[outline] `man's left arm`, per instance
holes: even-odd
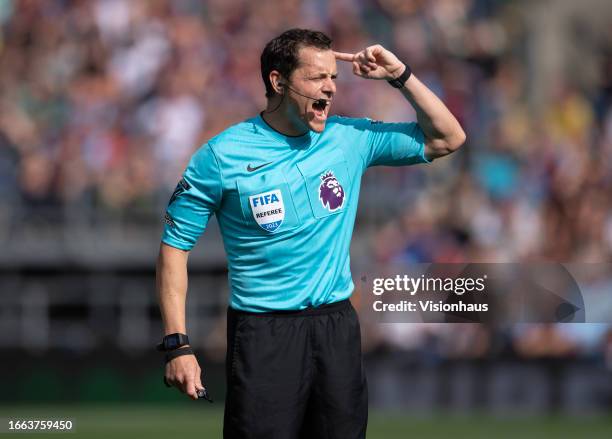
[[[425,136],[425,156],[429,161],[449,154],[458,149],[465,141],[466,137],[465,133],[457,120],[441,100],[412,73],[401,89],[402,94],[412,105],[416,111],[418,123]]]
[[[456,150],[465,142],[466,136],[459,123],[442,101],[428,88],[412,74],[411,74],[400,90],[405,98],[410,102],[416,111],[418,123],[425,137],[425,157],[430,160],[452,153]],[[407,67],[391,52],[380,45],[373,45],[355,54],[334,52],[336,59],[353,63],[353,74],[367,79],[392,80],[399,78]]]

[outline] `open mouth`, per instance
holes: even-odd
[[[323,99],[319,99],[321,100],[314,101],[312,105],[312,107],[315,117],[316,118],[320,120],[326,120],[327,118],[327,113],[329,104],[328,101],[327,101]]]

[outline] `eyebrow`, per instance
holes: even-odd
[[[322,78],[328,76],[328,74],[329,73],[319,72],[318,73],[314,73],[306,75],[309,77],[313,77]],[[333,73],[329,74],[332,78],[336,78],[338,75],[337,71]]]

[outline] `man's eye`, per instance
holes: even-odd
[[[309,78],[310,81],[316,81],[320,82],[325,80],[327,78],[325,77],[318,77],[314,78]],[[337,77],[333,76],[331,77],[330,78],[334,81],[336,81]]]

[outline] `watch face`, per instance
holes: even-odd
[[[177,340],[173,338],[174,339],[167,339],[167,348],[170,349],[174,349],[178,346],[178,342]]]

